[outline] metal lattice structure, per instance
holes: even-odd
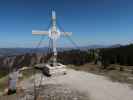
[[[56,15],[55,11],[52,11],[52,19],[51,17],[52,21],[52,24],[50,28],[48,28],[50,29],[46,31],[34,30],[32,32],[33,35],[47,35],[51,41],[50,44],[52,46],[51,50],[52,48],[53,54],[53,66],[56,66],[57,60],[57,42],[56,44],[57,40],[58,39],[59,39],[61,35],[65,35],[69,36],[73,33],[69,32],[62,32],[57,28],[56,21]]]

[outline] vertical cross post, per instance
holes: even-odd
[[[67,32],[60,32],[56,25],[56,15],[55,11],[52,11],[52,16],[51,21],[52,19],[52,24],[49,30],[50,31],[34,31],[36,30],[32,31],[33,36],[34,35],[48,35],[48,37],[49,37],[51,41],[50,44],[52,47],[51,46],[53,54],[52,61],[52,65],[55,66],[56,66],[57,62],[57,43],[56,45],[57,39],[59,39],[61,35],[65,35],[63,36],[67,35],[71,35],[73,33]]]

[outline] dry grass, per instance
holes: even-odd
[[[113,71],[109,71],[107,74],[107,75],[109,78],[110,79],[113,81],[124,83],[132,84],[133,86],[133,75],[129,73],[117,71],[118,70],[111,70]],[[132,78],[131,79],[131,77],[132,77]]]
[[[6,76],[0,79],[0,92],[4,92],[5,88],[6,89],[8,85],[8,76]]]
[[[115,82],[127,83],[133,85],[133,75],[131,71],[126,71],[130,69],[131,69],[131,66],[125,66],[115,65],[111,65],[110,64],[109,69],[101,69],[103,68],[99,66],[91,63],[92,64],[88,63],[90,64],[87,64],[80,66],[68,65],[71,67],[68,67],[76,70],[78,70],[88,72],[90,72],[96,74],[105,76],[111,80]],[[122,71],[121,72],[119,68],[121,67],[123,68],[126,69]],[[128,69],[125,68],[130,68]]]

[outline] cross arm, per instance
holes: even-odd
[[[71,36],[72,34],[72,32],[61,32],[61,35],[66,36]]]
[[[36,30],[32,30],[32,34],[35,35],[48,35],[50,33],[47,31],[42,31]]]

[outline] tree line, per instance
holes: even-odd
[[[133,44],[129,44],[131,45],[116,47],[118,48],[105,48],[100,50],[99,56],[101,60],[103,65],[114,64],[125,65],[129,66],[133,66]]]
[[[86,63],[94,61],[95,57],[94,52],[93,50],[86,51],[76,50],[71,50],[67,51],[59,52],[58,59],[58,61],[64,64],[71,64],[78,65],[82,65]]]

